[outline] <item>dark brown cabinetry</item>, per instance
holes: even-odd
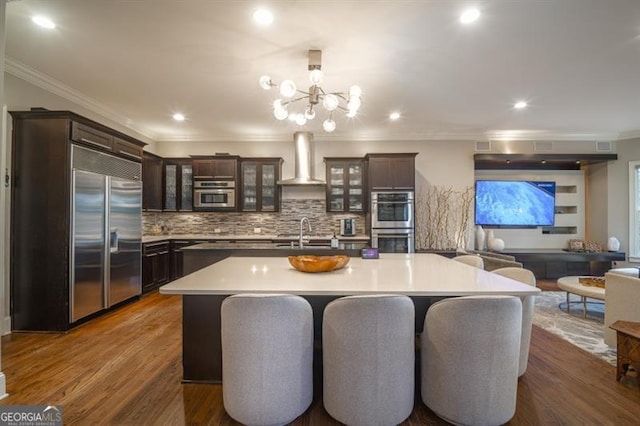
[[[169,241],[161,241],[159,242],[147,243],[143,245],[142,270],[142,292],[146,293],[155,289],[161,285],[170,281],[171,275],[171,266],[170,245]]]
[[[168,211],[193,211],[193,165],[191,159],[181,158],[165,158],[163,162],[164,176],[163,199],[163,210]]]
[[[195,244],[200,243],[196,241],[186,240],[172,240],[171,243],[171,279],[174,280],[182,277],[184,274],[183,260],[184,256],[182,250],[182,248]]]
[[[572,252],[560,250],[544,249],[533,249],[529,250],[524,249],[520,250],[510,250],[505,253],[515,257],[517,261],[523,263],[523,267],[532,271],[537,279],[555,279],[565,276],[580,275],[603,276],[605,272],[612,268],[612,261],[625,261],[625,253],[621,252]]]
[[[240,211],[247,212],[276,212],[280,210],[280,189],[277,183],[280,178],[281,172],[282,158],[244,158],[241,160],[240,191]]]
[[[236,180],[239,156],[217,156],[213,157],[209,156],[191,156],[193,160],[193,175],[194,179],[205,180]]]
[[[163,168],[162,158],[152,153],[144,152],[143,155],[142,169],[143,177],[143,200],[142,209],[148,211],[162,211],[162,198],[163,190],[162,186]]]
[[[131,159],[135,161],[141,161],[142,159],[143,151],[142,147],[138,146],[118,137],[114,137],[113,142],[113,152],[123,157]]]
[[[80,144],[96,149],[109,152],[128,159],[138,162],[142,161],[143,149],[144,143],[136,140],[125,135],[114,135],[112,130],[98,124],[94,123],[87,124],[78,120],[86,120],[81,117],[73,115],[71,123],[71,135],[70,139]],[[41,114],[58,114],[58,112],[37,112]]]
[[[328,157],[324,159],[326,166],[326,208],[328,212],[364,212],[365,200],[365,184],[364,161],[362,158],[330,158]]]
[[[418,153],[404,153],[402,154],[369,154],[364,158],[367,160],[369,189],[373,191],[380,190],[411,190],[415,189],[415,157]]]
[[[122,156],[112,151],[114,136],[142,149],[145,144],[100,124],[68,111],[12,111],[13,126],[12,143],[12,167],[10,252],[11,272],[10,288],[12,329],[22,331],[66,331],[76,324],[71,321],[71,306],[72,260],[71,256],[72,236],[72,146],[78,145],[109,153],[113,156]],[[91,318],[93,314],[79,321]]]

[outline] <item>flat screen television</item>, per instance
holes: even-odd
[[[497,180],[477,180],[475,187],[475,225],[523,227],[530,226],[553,226],[555,217],[555,200],[556,184],[552,181]]]

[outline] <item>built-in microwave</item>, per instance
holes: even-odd
[[[235,181],[194,181],[194,208],[207,209],[223,208],[226,209],[235,208]]]
[[[414,192],[410,191],[388,192],[371,192],[371,228],[414,228]]]

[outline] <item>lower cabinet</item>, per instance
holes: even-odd
[[[171,266],[170,245],[169,241],[156,242],[143,244],[142,269],[142,294],[149,292],[160,286],[169,282],[171,277]]]
[[[541,249],[528,251],[524,250],[514,251],[507,251],[504,253],[514,256],[517,261],[523,263],[523,267],[532,271],[537,279],[556,279],[565,276],[603,276],[612,266],[612,261],[624,261],[626,257],[625,253],[621,252],[572,252],[556,250],[547,250]]]
[[[184,257],[183,253],[181,249],[184,247],[199,243],[197,241],[181,240],[175,240],[171,242],[171,263],[172,269],[171,276],[171,280],[175,280],[184,276],[183,257]]]

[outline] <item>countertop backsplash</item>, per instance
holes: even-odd
[[[281,212],[273,213],[214,212],[143,212],[142,218],[143,224],[143,235],[215,234],[218,229],[220,235],[247,235],[254,234],[255,228],[260,228],[260,234],[271,235],[298,235],[300,227],[300,218],[308,217],[311,224],[311,230],[310,235],[339,235],[339,220],[343,218],[355,218],[357,234],[366,234],[364,213],[327,213],[325,200],[313,199],[301,200],[281,200]]]

